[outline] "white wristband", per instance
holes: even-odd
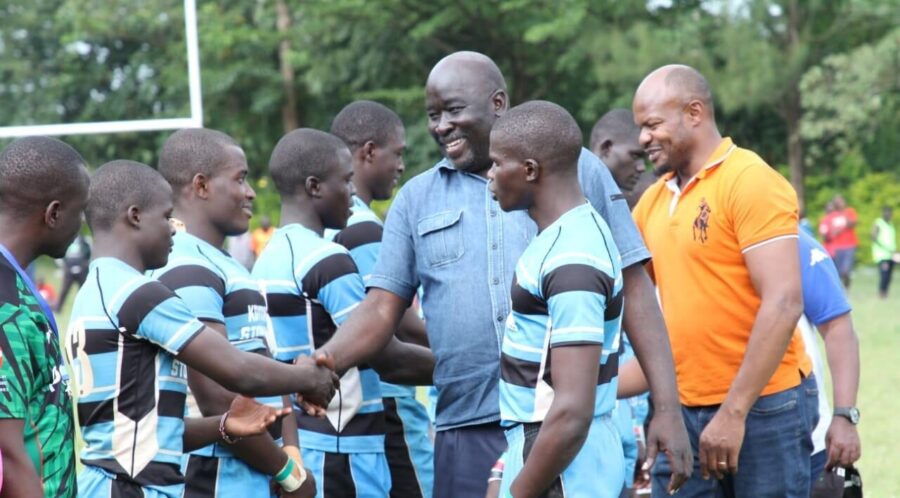
[[[278,481],[280,486],[288,493],[293,492],[300,488],[307,479],[307,474],[306,469],[301,466],[297,466],[300,474],[299,478],[295,477],[292,472],[285,479]]]

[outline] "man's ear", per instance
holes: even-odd
[[[374,153],[376,148],[376,144],[371,140],[366,142],[359,148],[362,158],[365,163],[371,163],[374,159]]]
[[[613,144],[612,140],[608,139],[604,139],[601,143],[598,150],[599,154],[598,155],[606,156],[611,148]]]
[[[703,102],[698,99],[693,99],[685,106],[685,117],[692,126],[698,126],[706,117],[707,109]]]
[[[539,179],[541,172],[541,165],[536,160],[532,159],[526,159],[523,164],[525,171],[525,177],[526,181],[531,183],[535,182]]]
[[[491,100],[495,116],[499,117],[508,110],[508,97],[504,89],[497,89],[491,96]]]
[[[209,195],[209,178],[205,175],[201,173],[196,173],[191,180],[191,192],[197,197],[201,199],[208,199]]]
[[[61,203],[59,200],[52,200],[46,207],[44,211],[43,218],[45,225],[52,229],[56,227],[59,222],[60,215]]]
[[[321,197],[321,182],[319,178],[314,176],[310,176],[305,179],[304,188],[306,195],[312,198],[317,198]]]
[[[130,205],[126,211],[126,222],[131,226],[136,228],[139,227],[141,219],[141,212],[140,208],[135,205]]]

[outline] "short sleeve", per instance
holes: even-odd
[[[34,373],[32,367],[30,348],[25,338],[27,334],[38,334],[37,330],[24,332],[20,327],[37,327],[34,323],[26,319],[21,320],[8,320],[2,326],[2,334],[0,334],[0,419],[26,419],[28,415],[28,404],[34,388]],[[5,304],[3,308],[12,307],[12,304]]]
[[[183,301],[172,291],[157,281],[150,281],[136,288],[125,300],[117,313],[118,323],[122,331],[153,342],[172,354],[178,354],[187,344],[203,328],[203,324],[195,318]]]
[[[223,308],[225,289],[224,280],[217,274],[208,268],[200,265],[184,265],[172,268],[158,278],[158,281],[176,293],[200,320],[221,323],[225,323]]]
[[[850,312],[852,308],[847,299],[834,262],[824,249],[808,235],[801,234],[799,241],[803,298],[804,302],[804,313],[812,324],[817,326]]]
[[[603,344],[606,320],[609,316],[608,306],[614,299],[614,281],[612,277],[594,266],[585,264],[567,264],[551,270],[542,277],[541,293],[548,304],[548,310],[552,324],[550,340],[551,346],[583,344]]]
[[[620,253],[624,267],[643,262],[649,259],[650,255],[636,226],[629,210],[627,202],[606,166],[591,152],[586,149],[582,148],[578,166],[580,181],[585,197],[604,219],[610,228],[617,247]]]
[[[345,252],[333,254],[322,259],[311,268],[302,279],[303,292],[310,298],[317,300],[326,310],[334,323],[339,326],[348,318],[351,313],[365,297],[365,287],[355,264],[349,254]]]
[[[419,284],[416,266],[416,255],[412,229],[413,225],[409,210],[411,184],[407,184],[400,190],[389,211],[385,222],[380,252],[370,279],[367,283],[368,287],[377,287],[393,293],[407,300],[411,301],[415,294]]]
[[[761,162],[749,166],[735,178],[729,200],[730,215],[740,250],[745,251],[755,245],[777,237],[798,235],[799,224],[797,196],[792,186],[775,170]]]

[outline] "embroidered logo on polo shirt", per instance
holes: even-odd
[[[711,214],[711,210],[704,198],[701,198],[698,208],[699,212],[692,225],[692,236],[695,241],[699,240],[701,243],[705,243],[708,238],[709,215]]]

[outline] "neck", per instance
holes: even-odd
[[[373,199],[373,196],[370,189],[362,182],[358,182],[354,181],[353,184],[355,190],[354,195],[360,198],[367,206],[370,205]]]
[[[34,240],[33,234],[21,222],[2,216],[0,219],[0,242],[12,255],[21,268],[25,268],[29,265],[40,255],[38,247]]]
[[[321,236],[324,232],[324,224],[313,208],[309,203],[293,199],[289,200],[282,197],[281,220],[281,226],[297,223],[315,232]]]
[[[134,268],[140,273],[144,273],[146,269],[146,265],[141,257],[138,249],[135,244],[114,227],[111,231],[98,231],[94,232],[94,246],[92,252],[94,258],[110,257],[118,259]]]
[[[537,223],[539,231],[543,231],[567,212],[581,205],[586,201],[576,177],[567,178],[561,178],[551,184],[544,185],[541,189],[542,194],[536,194],[533,205],[528,210],[528,215]]]
[[[173,213],[174,217],[184,222],[187,232],[196,237],[216,247],[222,247],[226,236],[221,230],[214,226],[201,210],[189,205],[177,205]]]
[[[681,167],[676,168],[679,186],[682,186],[695,176],[706,166],[707,162],[722,140],[722,136],[714,126],[712,129],[700,134],[691,150],[691,156],[688,162]]]

